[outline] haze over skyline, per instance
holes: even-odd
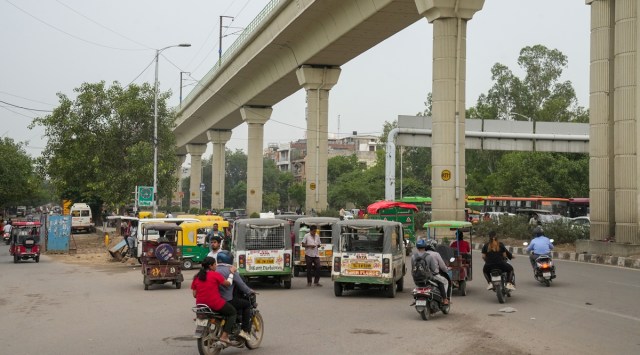
[[[26,152],[37,157],[46,145],[41,127],[26,129],[32,119],[58,106],[57,91],[74,98],[73,90],[85,82],[118,81],[122,84],[153,82],[155,49],[181,43],[191,43],[191,48],[173,48],[162,52],[159,63],[160,90],[173,92],[168,106],[177,106],[179,102],[180,72],[185,72],[183,98],[193,88],[192,81],[202,78],[218,60],[220,16],[233,16],[223,18],[223,51],[235,41],[235,32],[248,25],[269,1],[265,0],[186,0],[179,2],[164,0],[114,1],[46,0],[5,0],[0,3],[0,27],[5,35],[5,56],[1,70],[0,101],[0,136],[29,142]],[[534,0],[486,0],[483,9],[469,22],[467,37],[467,79],[466,107],[474,106],[479,95],[491,88],[490,68],[497,62],[503,63],[518,75],[522,74],[516,63],[521,48],[537,44],[557,49],[567,55],[569,63],[562,80],[570,80],[576,90],[579,105],[588,107],[589,61],[589,7],[582,1]],[[432,84],[432,26],[425,18],[342,66],[341,78],[329,94],[329,134],[381,134],[384,121],[395,121],[398,115],[413,115],[424,110],[424,102]],[[265,126],[264,144],[289,142],[305,137],[305,93],[302,89],[273,107],[273,114]],[[247,128],[244,124],[234,129],[227,148],[247,150]]]

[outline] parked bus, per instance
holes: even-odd
[[[536,209],[549,211],[553,214],[557,214],[565,216],[568,214],[569,204],[569,198],[562,198],[535,196],[525,197],[499,196],[487,196],[485,200],[482,212],[500,212],[515,213],[519,209]]]
[[[589,198],[570,198],[568,206],[568,217],[574,218],[584,216],[589,216],[590,210],[590,202]]]

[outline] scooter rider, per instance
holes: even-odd
[[[237,271],[234,271],[234,282],[229,286],[219,286],[220,296],[229,303],[234,306],[239,316],[239,319],[242,325],[242,329],[239,335],[246,340],[250,340],[251,321],[250,318],[250,302],[244,298],[237,296],[238,292],[234,292],[234,287],[238,287],[239,291],[243,294],[250,294],[256,292],[247,286]],[[217,265],[216,272],[220,273],[226,279],[231,273],[230,268],[232,267],[233,259],[227,250],[222,250],[217,253]]]
[[[449,304],[449,293],[447,292],[449,289],[449,283],[448,278],[443,275],[448,275],[448,268],[441,256],[436,250],[437,242],[432,239],[426,241],[426,251],[436,263],[436,267],[432,269],[434,275],[434,279],[440,284],[442,284],[441,291],[443,295],[443,304]]]
[[[535,236],[528,245],[526,249],[527,253],[531,253],[529,258],[533,269],[535,267],[537,258],[542,255],[549,255],[554,246],[551,241],[548,237],[544,236],[544,232],[541,226],[536,226],[533,231]]]

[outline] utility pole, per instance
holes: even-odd
[[[223,36],[222,32],[223,24],[222,25],[223,18],[230,18],[233,22],[234,17],[230,16],[226,16],[222,15],[223,16],[219,16],[220,20],[219,27],[219,59],[218,64],[221,65],[222,47],[222,40]]]
[[[180,85],[179,96],[180,108],[182,104],[183,82],[183,74],[191,75],[190,74],[190,72],[182,72],[181,70],[180,75]]]

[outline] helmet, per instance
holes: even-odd
[[[416,243],[416,248],[426,248],[427,243],[426,242],[424,239],[419,239]]]
[[[427,241],[426,242],[426,249],[429,250],[435,251],[436,250],[437,242],[436,240],[431,239]]]
[[[543,235],[544,231],[543,233],[543,228],[540,226],[536,226],[533,231],[534,234],[537,235]]]
[[[217,262],[220,263],[229,264],[229,265],[233,263],[233,259],[228,251],[224,250],[221,251],[217,253]]]

